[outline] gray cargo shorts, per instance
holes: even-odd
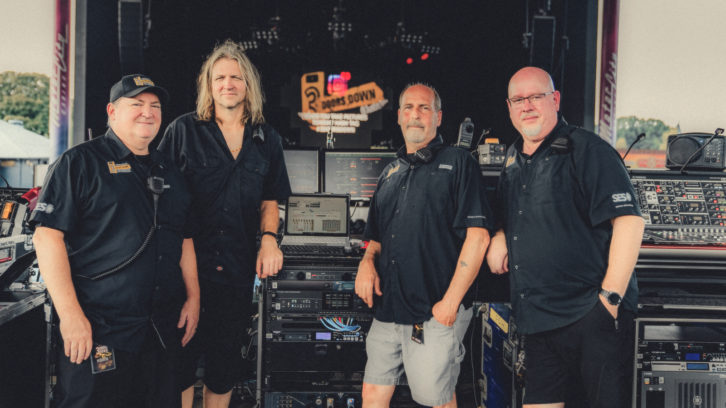
[[[412,325],[383,322],[374,319],[366,341],[366,350],[368,358],[365,370],[364,382],[369,384],[384,385],[395,385],[408,383],[414,400],[421,405],[432,406],[445,404],[452,399],[460,370],[460,366],[465,354],[465,348],[462,342],[472,317],[472,308],[465,309],[463,305],[458,310],[456,321],[452,327],[444,326],[432,317],[424,323],[424,341],[422,345],[411,340]],[[405,380],[403,376],[405,370]]]

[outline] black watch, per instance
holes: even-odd
[[[621,295],[619,293],[611,291],[606,290],[602,288],[601,287],[599,294],[603,296],[608,302],[610,305],[617,306],[621,303],[623,299]]]

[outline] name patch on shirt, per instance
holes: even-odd
[[[440,169],[451,170],[453,169],[453,166],[449,164],[440,164],[438,168]]]
[[[130,173],[131,171],[131,166],[127,163],[120,163],[116,164],[115,162],[111,161],[107,162],[110,174],[125,173]]]

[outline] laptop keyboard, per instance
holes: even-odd
[[[342,247],[336,247],[320,245],[284,245],[280,248],[285,255],[320,255],[337,256],[341,256],[345,255],[344,251]]]

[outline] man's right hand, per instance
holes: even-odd
[[[505,235],[503,231],[499,229],[491,240],[486,256],[487,263],[492,273],[497,274],[503,274],[509,272],[508,265],[508,253]]]
[[[355,293],[367,304],[369,308],[373,308],[373,293],[375,289],[375,295],[382,296],[382,293],[380,287],[380,279],[373,261],[364,257],[362,261],[360,262],[355,282]]]
[[[89,320],[82,314],[60,320],[60,332],[64,342],[64,347],[65,355],[70,358],[71,363],[80,364],[90,356],[93,347],[92,332]]]

